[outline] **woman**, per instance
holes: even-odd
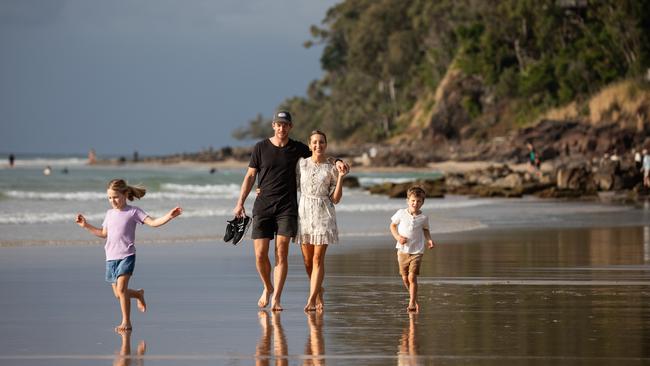
[[[309,145],[312,152],[312,157],[300,159],[297,166],[298,187],[300,191],[298,231],[296,242],[300,244],[307,274],[310,279],[310,289],[305,311],[323,310],[322,285],[325,271],[324,264],[325,255],[328,245],[338,243],[338,232],[334,205],[341,201],[342,193],[342,181],[347,172],[339,172],[336,167],[325,155],[327,147],[327,137],[322,131],[316,130],[310,134]]]

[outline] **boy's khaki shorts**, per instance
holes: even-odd
[[[399,268],[400,275],[404,276],[414,272],[415,275],[419,275],[420,264],[422,260],[423,254],[413,254],[403,253],[398,251],[397,256]]]

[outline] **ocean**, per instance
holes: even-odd
[[[132,203],[155,217],[163,215],[176,204],[184,208],[183,216],[161,229],[144,228],[138,232],[138,242],[174,242],[219,241],[223,234],[226,220],[232,218],[232,210],[238,196],[245,169],[222,169],[211,174],[207,166],[159,166],[153,165],[87,166],[82,157],[48,158],[35,158],[19,161],[16,168],[0,168],[0,246],[25,246],[38,245],[89,244],[100,242],[74,224],[76,213],[83,213],[91,224],[100,226],[108,206],[105,189],[108,180],[122,178],[133,184],[141,184],[148,188],[146,196]],[[542,200],[531,197],[520,199],[489,199],[458,196],[448,196],[442,199],[428,199],[422,209],[431,217],[431,233],[444,233],[503,227],[580,227],[586,225],[629,226],[646,224],[649,211],[641,207],[583,202]],[[369,237],[389,235],[389,219],[396,210],[405,206],[404,200],[369,194],[364,187],[388,181],[399,182],[440,177],[441,172],[356,172],[352,171],[351,175],[358,177],[362,188],[344,190],[343,200],[336,208],[341,235],[349,237]],[[246,203],[247,212],[252,212],[253,192]],[[43,175],[44,166],[51,166],[51,175]]]
[[[16,168],[0,168],[0,292],[0,365],[131,365],[238,365],[242,364],[313,365],[575,365],[634,365],[650,363],[650,223],[650,207],[575,201],[543,200],[528,196],[520,199],[489,199],[454,196],[426,200],[423,209],[429,216],[435,248],[426,251],[418,280],[419,314],[406,314],[408,295],[398,273],[394,245],[387,226],[394,211],[405,206],[405,200],[372,195],[362,188],[345,190],[337,211],[341,243],[327,248],[323,313],[303,313],[309,285],[298,247],[292,245],[289,252],[289,270],[282,300],[284,311],[276,313],[256,307],[261,288],[250,238],[235,247],[220,240],[238,194],[245,169],[222,169],[211,175],[207,166],[85,166],[82,157],[21,160]],[[147,186],[148,194],[135,204],[156,217],[179,203],[184,209],[183,215],[160,228],[141,227],[137,232],[137,266],[129,287],[146,289],[148,312],[132,311],[133,333],[119,335],[112,330],[120,321],[119,309],[109,285],[104,282],[104,243],[73,223],[77,213],[82,213],[98,226],[109,208],[104,185],[112,178],[121,178]],[[440,172],[352,172],[364,186],[387,181],[407,181],[417,178],[436,178]],[[51,175],[42,175],[46,164],[52,167]],[[251,211],[253,197],[245,206]]]

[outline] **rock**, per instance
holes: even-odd
[[[507,188],[514,189],[522,187],[524,180],[522,176],[518,173],[511,173],[504,177],[496,180],[493,185],[500,188]]]
[[[614,186],[614,175],[603,172],[598,172],[593,175],[594,182],[598,189],[603,191],[607,191],[611,190]]]
[[[556,169],[556,182],[558,190],[572,190],[595,191],[595,186],[591,174],[591,170],[587,164],[583,163],[579,163],[577,164],[567,165],[561,166]]]
[[[387,195],[391,198],[406,198],[407,190],[412,186],[417,185],[423,188],[427,194],[427,198],[443,198],[446,191],[444,178],[440,179],[434,180],[417,180],[413,182],[399,183],[391,183],[389,182],[376,185],[369,187],[368,190],[373,194],[383,194]]]
[[[359,188],[360,184],[358,178],[354,176],[349,176],[349,175],[344,177],[342,183],[343,187],[350,188]]]

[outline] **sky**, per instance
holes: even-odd
[[[92,148],[100,155],[130,155],[137,150],[141,156],[193,152],[210,147],[239,146],[251,143],[237,141],[230,135],[234,129],[244,126],[258,114],[271,117],[277,106],[288,97],[305,95],[309,82],[322,76],[319,60],[322,47],[304,49],[303,42],[310,39],[309,26],[320,25],[328,9],[338,1],[330,0],[0,0],[0,151],[7,153],[85,153]]]

